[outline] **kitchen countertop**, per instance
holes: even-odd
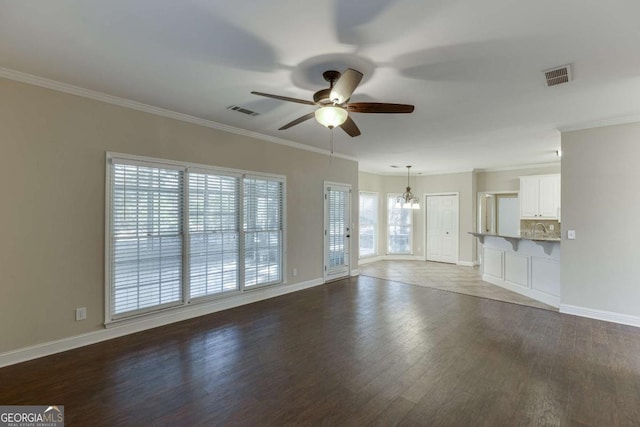
[[[515,239],[536,241],[547,242],[560,242],[562,238],[556,237],[533,236],[519,235],[520,236],[503,235],[491,233],[486,233],[470,232],[468,233],[478,237],[501,237],[507,239]]]

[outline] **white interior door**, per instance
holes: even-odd
[[[426,197],[426,220],[427,224],[426,229],[426,247],[427,260],[441,262],[454,263],[458,263],[458,194],[454,195],[434,195]]]
[[[325,203],[325,226],[324,230],[325,240],[325,253],[324,276],[325,282],[350,276],[350,244],[351,190],[350,186],[342,184],[325,183],[325,191],[324,195]]]

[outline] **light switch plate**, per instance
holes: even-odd
[[[568,240],[572,240],[576,239],[576,234],[575,230],[568,230],[567,233],[567,238]]]

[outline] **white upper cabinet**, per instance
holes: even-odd
[[[520,215],[521,219],[553,219],[558,220],[560,217],[560,174],[555,174],[551,175],[540,175],[520,177],[520,191],[519,195],[520,201]]]

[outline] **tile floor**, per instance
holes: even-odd
[[[495,300],[554,311],[559,311],[553,307],[481,280],[481,275],[478,267],[468,267],[442,263],[421,261],[379,261],[358,266],[361,275],[432,288]]]

